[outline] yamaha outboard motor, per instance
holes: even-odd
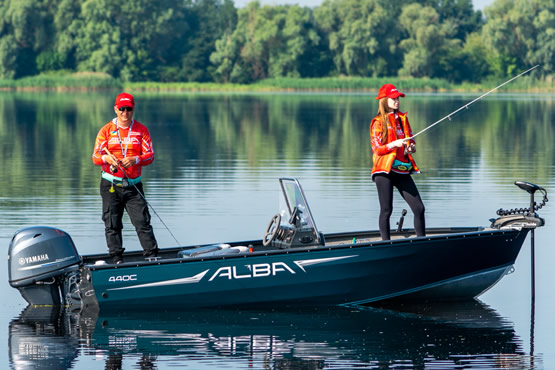
[[[10,244],[8,254],[9,282],[12,287],[17,288],[28,303],[34,305],[57,305],[63,303],[61,288],[66,284],[65,280],[67,275],[78,270],[81,260],[79,255],[70,236],[65,232],[56,228],[44,227],[29,227],[16,232]]]

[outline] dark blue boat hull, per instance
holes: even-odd
[[[470,299],[477,296],[497,282],[514,263],[529,229],[508,229],[456,233],[420,238],[408,238],[385,242],[363,243],[257,252],[227,257],[186,259],[177,258],[151,262],[127,263],[123,265],[84,265],[82,274],[83,280],[81,291],[86,305],[99,305],[102,310],[149,309],[153,307],[176,308],[246,305],[310,305],[363,304],[392,299],[426,299],[439,300]],[[325,236],[331,239],[335,235]]]

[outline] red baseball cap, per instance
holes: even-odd
[[[384,84],[379,90],[378,97],[376,97],[376,101],[377,100],[387,97],[393,99],[400,97],[405,97],[404,93],[399,92],[393,84]]]
[[[121,93],[116,97],[115,104],[116,108],[129,107],[134,107],[134,99],[132,95],[127,93]]]

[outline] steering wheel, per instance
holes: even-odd
[[[268,246],[275,238],[279,229],[279,226],[281,222],[281,216],[278,212],[278,214],[274,215],[271,220],[264,234],[263,241],[263,246]]]

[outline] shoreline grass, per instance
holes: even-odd
[[[489,91],[505,81],[490,79],[479,84],[466,83],[454,84],[442,79],[416,78],[401,78],[397,77],[385,78],[339,77],[309,78],[275,78],[262,80],[252,84],[181,82],[124,82],[107,74],[89,72],[73,73],[62,72],[37,75],[14,80],[0,80],[0,90],[7,91],[60,91],[119,90],[149,92],[339,92],[376,92],[383,83],[392,83],[402,91],[429,92],[467,92],[471,93]],[[499,89],[505,92],[555,93],[555,81],[554,76],[549,76],[541,80],[534,79],[528,76],[524,76]]]

